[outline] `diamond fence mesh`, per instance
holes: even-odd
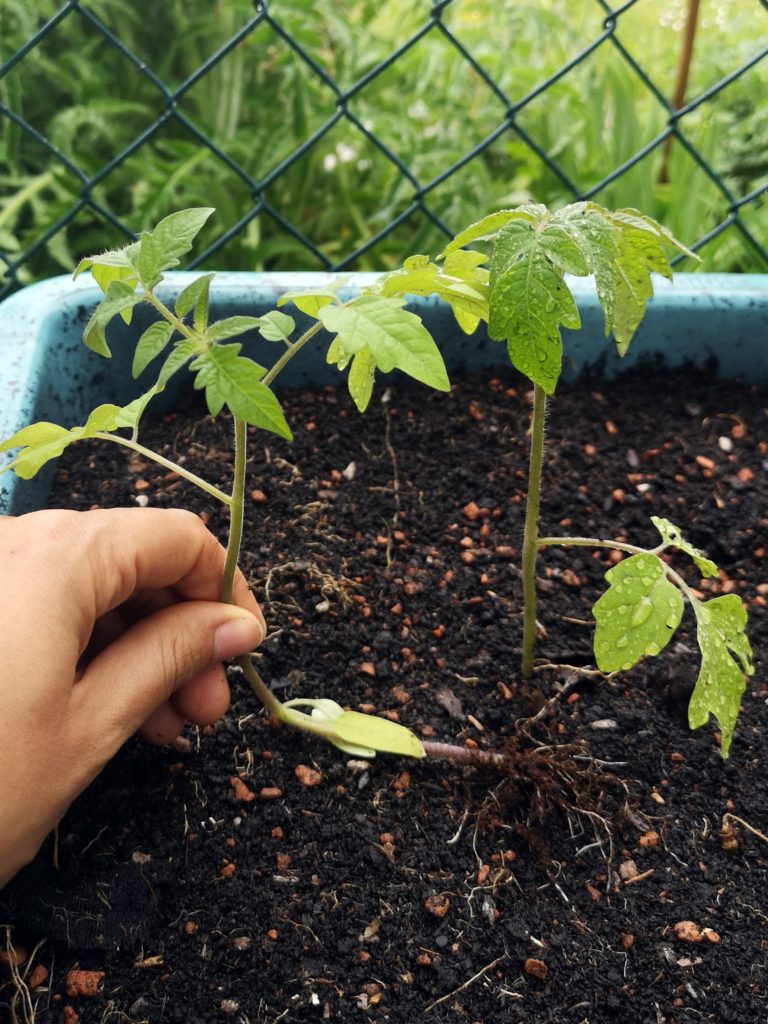
[[[608,206],[635,205],[658,219],[701,255],[707,271],[768,271],[768,0],[630,0],[614,6],[602,0],[493,0],[271,0],[173,0],[144,6],[128,0],[0,0],[0,297],[37,278],[68,271],[79,257],[113,246],[182,206],[213,205],[218,210],[189,266],[246,269],[386,269],[413,251],[436,252],[446,236],[492,209],[532,199],[553,205],[591,197]]]

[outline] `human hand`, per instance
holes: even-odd
[[[225,551],[190,511],[148,509],[41,511],[18,517],[0,517],[0,635],[4,647],[0,672],[0,887],[31,858],[74,800],[129,737],[138,730],[151,743],[167,743],[176,738],[187,721],[205,725],[221,717],[229,703],[229,691],[221,662],[258,646],[265,634],[264,618],[241,573],[236,576],[232,606],[219,602]]]

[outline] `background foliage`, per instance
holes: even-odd
[[[613,8],[603,0],[333,0],[173,0],[144,6],[129,0],[0,0],[0,293],[41,277],[70,270],[82,255],[107,248],[180,208],[212,205],[219,212],[203,233],[193,264],[242,269],[388,269],[413,251],[435,252],[458,227],[494,209],[532,199],[555,207],[588,196],[609,207],[638,206],[699,252],[704,271],[767,271],[768,87],[768,0],[702,0],[683,116],[669,118],[689,0],[630,0]]]

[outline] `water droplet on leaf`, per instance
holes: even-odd
[[[633,627],[638,627],[647,621],[651,615],[653,610],[652,602],[647,598],[643,598],[637,606],[632,614],[630,622]]]

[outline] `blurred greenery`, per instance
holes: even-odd
[[[387,269],[413,251],[438,251],[445,237],[439,224],[454,230],[493,209],[532,198],[557,208],[588,191],[604,206],[638,206],[690,245],[728,218],[729,204],[719,185],[681,143],[672,143],[664,175],[664,145],[658,145],[612,181],[603,180],[665,130],[667,111],[620,50],[624,48],[665,98],[672,96],[688,0],[637,0],[619,13],[613,35],[604,31],[609,7],[603,0],[452,0],[443,4],[440,23],[430,23],[431,0],[272,0],[267,13],[249,0],[171,0],[143,7],[130,0],[0,0],[0,90],[0,231],[0,270],[24,257],[15,277],[21,283],[68,270],[84,255],[114,246],[120,225],[137,232],[176,209],[212,204],[218,212],[203,233],[202,246],[216,246],[228,229],[244,222],[204,263],[222,269],[315,269],[345,263],[356,269]],[[768,174],[768,59],[763,59],[682,118],[681,133],[737,200],[762,186]],[[768,10],[762,0],[703,0],[687,93],[689,102],[756,56],[768,27]],[[768,270],[765,260],[733,225],[701,249],[706,271]],[[765,246],[768,218],[764,196],[740,209],[741,223]],[[582,62],[526,102],[528,95],[603,34],[607,36]],[[14,64],[12,55],[60,13],[60,19]],[[220,47],[230,47],[222,59],[198,74]],[[40,135],[32,135],[9,116],[9,111]],[[134,56],[120,51],[98,23]]]

